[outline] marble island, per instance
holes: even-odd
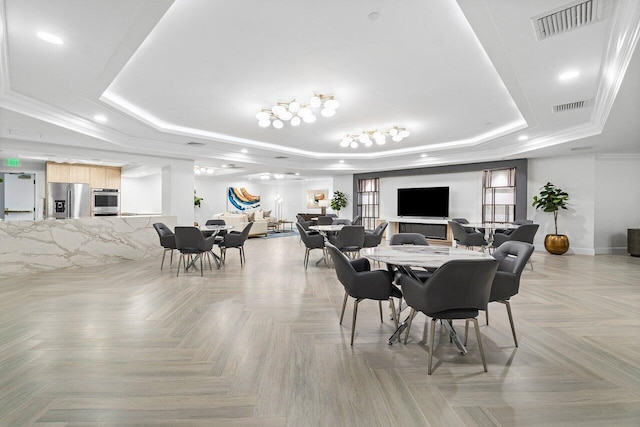
[[[176,216],[151,216],[142,216],[103,217],[54,220],[0,222],[0,278],[53,270],[103,265],[116,263],[126,260],[137,260],[157,256],[162,253],[157,234],[152,224],[160,221],[173,229],[176,223]]]

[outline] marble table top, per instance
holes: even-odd
[[[344,224],[333,224],[331,225],[322,225],[310,226],[309,228],[310,230],[321,231],[329,232],[332,231],[340,231],[344,226]]]
[[[445,246],[396,245],[392,246],[380,246],[372,248],[365,248],[360,251],[360,255],[373,260],[389,264],[415,267],[436,268],[451,260],[468,260],[493,259],[493,257],[487,253],[464,249]]]

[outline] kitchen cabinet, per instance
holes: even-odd
[[[54,182],[69,183],[70,175],[70,165],[67,163],[62,163],[46,162],[46,182]]]
[[[121,189],[121,168],[108,166],[94,165],[80,165],[65,163],[46,162],[46,182],[73,183],[86,183],[90,185],[90,188],[98,188]]]
[[[93,166],[91,169],[91,173],[90,188],[108,188],[106,185],[106,168],[101,166]]]
[[[117,167],[105,167],[106,171],[105,188],[114,189],[121,189],[121,168]]]
[[[90,184],[91,180],[91,172],[92,166],[86,165],[69,165],[69,183],[83,183]]]

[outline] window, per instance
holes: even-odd
[[[376,225],[376,220],[379,216],[379,178],[372,178],[368,179],[359,179],[357,189],[357,214],[362,216],[362,225],[367,229],[375,229]]]

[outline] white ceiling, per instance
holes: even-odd
[[[640,2],[597,1],[597,22],[541,41],[536,36],[532,18],[572,3],[554,0],[459,0],[455,2],[411,0],[343,1],[216,2],[205,0],[0,0],[2,35],[0,81],[0,156],[17,155],[45,158],[49,155],[85,157],[125,163],[134,155],[156,166],[172,158],[193,159],[198,165],[215,167],[219,177],[223,164],[235,163],[237,174],[294,173],[311,176],[502,159],[585,153],[571,148],[588,147],[594,153],[640,152],[638,114],[640,107],[640,59],[634,54],[640,29]],[[342,103],[335,116],[297,127],[259,128],[254,114],[280,101],[305,100],[315,91],[333,95]],[[392,127],[403,126],[412,132],[405,140],[355,149],[338,146],[347,133]],[[588,108],[553,114],[553,105],[588,100]],[[38,31],[47,31],[65,39],[62,45],[51,45],[35,37]],[[574,80],[560,81],[559,75],[571,69],[581,73]],[[95,114],[105,115],[107,123],[96,122]],[[377,20],[368,19],[371,12],[380,14]]]

